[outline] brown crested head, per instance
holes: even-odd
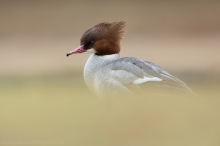
[[[89,29],[82,35],[80,42],[81,46],[86,50],[93,49],[93,52],[97,55],[108,55],[115,54],[120,52],[120,41],[122,38],[125,31],[124,29],[126,25],[126,22],[120,21],[121,22],[105,23],[100,23]]]

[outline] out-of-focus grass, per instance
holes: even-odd
[[[81,75],[76,75],[70,73],[66,74],[61,74],[30,77],[10,77],[2,78],[0,84],[0,113],[1,117],[0,124],[0,145],[24,145],[25,141],[29,145],[43,145],[43,142],[52,142],[48,145],[74,145],[83,146],[81,145],[100,146],[117,146],[121,145],[132,146],[159,145],[180,146],[191,145],[195,146],[212,145],[220,145],[220,119],[219,108],[220,97],[219,84],[203,84],[191,83],[191,87],[200,93],[200,97],[188,98],[161,98],[145,97],[137,98],[117,97],[109,99],[105,98],[101,99],[94,96],[87,89],[84,83]],[[16,142],[13,144],[6,144],[6,142]]]

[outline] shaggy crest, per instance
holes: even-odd
[[[118,41],[122,39],[125,32],[125,30],[126,22],[122,21],[119,22],[107,23],[108,22],[100,23],[89,29],[85,32],[81,38],[81,45],[88,40],[94,39],[94,41],[97,40],[102,39],[103,37],[107,38],[111,40]]]

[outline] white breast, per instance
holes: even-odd
[[[121,83],[117,83],[114,79],[111,78],[111,70],[107,68],[104,68],[106,64],[110,63],[120,58],[120,55],[118,54],[109,55],[99,56],[92,54],[87,61],[85,66],[84,69],[84,79],[88,88],[97,94],[97,93],[104,92],[108,90],[108,92],[111,91],[111,86],[115,87],[114,88],[118,86],[116,85]]]

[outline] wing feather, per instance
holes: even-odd
[[[124,71],[132,75],[131,80],[127,79],[130,81],[128,82],[124,82],[124,79],[125,80],[123,76],[119,77],[117,75],[117,80],[122,80],[122,84],[124,83],[124,86],[128,86],[131,87],[132,85],[133,84],[138,82],[139,84],[133,86],[140,88],[143,86],[155,85],[159,87],[169,88],[172,89],[191,90],[184,82],[168,73],[166,70],[159,66],[151,62],[141,60],[136,58],[129,57],[125,57],[110,63],[106,65],[108,66],[106,67],[110,68],[116,72],[119,71]],[[142,82],[147,76],[146,82]],[[154,80],[153,81],[154,78],[158,78],[157,80]],[[155,84],[151,83],[153,82],[157,83]],[[135,76],[136,76],[136,78],[132,77]],[[153,80],[149,79],[152,78],[152,79]],[[158,80],[158,79],[162,79],[160,80]]]

